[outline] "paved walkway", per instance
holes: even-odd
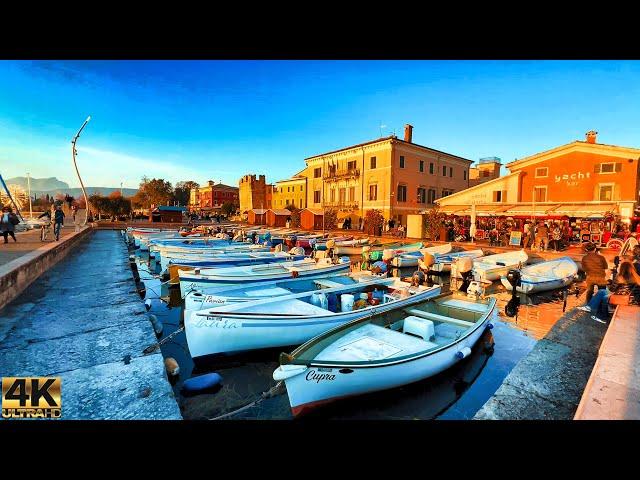
[[[23,232],[16,232],[17,243],[10,236],[7,244],[3,244],[4,240],[0,238],[0,266],[8,263],[25,254],[35,250],[46,244],[55,242],[53,235],[53,228],[52,226],[48,238],[44,243],[40,239],[40,228]],[[61,232],[60,241],[72,234],[75,230],[73,224],[63,226]]]
[[[612,319],[605,337],[600,348],[599,355],[579,406],[574,419],[579,420],[640,420],[640,306],[619,306]]]
[[[574,308],[562,316],[545,337],[537,343],[528,355],[521,360],[505,379],[502,385],[477,413],[473,419],[486,420],[572,420],[597,357],[598,349],[608,326],[590,319],[591,314]]]
[[[157,340],[143,304],[136,291],[128,261],[128,252],[118,231],[100,231],[92,233],[83,240],[62,260],[42,275],[0,313],[0,376],[58,376],[62,378],[62,419],[182,419],[171,387],[166,377],[162,355],[158,352],[143,357],[143,349]]]

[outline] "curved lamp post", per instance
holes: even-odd
[[[72,140],[72,157],[74,166],[82,189],[85,200],[86,209],[84,222],[83,222],[82,226],[86,226],[87,221],[89,214],[89,203],[87,193],[81,178],[79,172],[76,161],[77,150],[76,149],[76,143],[82,131],[90,120],[92,117],[88,116]]]

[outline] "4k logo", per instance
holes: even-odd
[[[61,418],[61,379],[57,377],[3,377],[2,382],[2,418]]]

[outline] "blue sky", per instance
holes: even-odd
[[[78,165],[87,186],[137,187],[143,174],[175,181],[192,179],[202,183],[209,179],[235,184],[244,173],[265,173],[269,182],[286,178],[304,167],[303,158],[380,137],[394,132],[401,138],[405,122],[414,125],[414,142],[475,160],[481,157],[499,156],[504,163],[579,139],[583,141],[586,130],[597,129],[599,142],[640,148],[640,61],[50,61],[0,61],[0,174],[7,178],[28,173],[37,178],[55,176],[73,186],[79,186],[71,161],[70,140],[88,115],[93,117],[78,142]]]

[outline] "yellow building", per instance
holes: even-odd
[[[266,183],[265,175],[260,175],[257,178],[253,173],[242,177],[239,182],[239,198],[240,212],[245,213],[253,209],[267,209],[272,208],[272,192],[273,186]]]
[[[385,219],[393,218],[406,225],[406,215],[417,213],[432,205],[435,200],[465,189],[469,187],[469,168],[473,161],[417,144],[412,142],[412,125],[406,125],[404,141],[394,135],[306,158],[306,169],[298,174],[307,176],[307,207],[312,209],[333,208],[338,209],[338,218],[351,217],[355,226],[359,217],[364,217],[369,209],[378,209],[382,211]]]
[[[471,167],[469,173],[469,186],[471,187],[500,177],[501,159],[497,157],[486,157],[480,159],[477,166]]]
[[[288,205],[292,205],[300,209],[307,208],[307,178],[302,175],[305,171],[303,170],[289,179],[283,180],[276,182],[273,188],[272,199],[272,207],[275,209],[283,209]]]

